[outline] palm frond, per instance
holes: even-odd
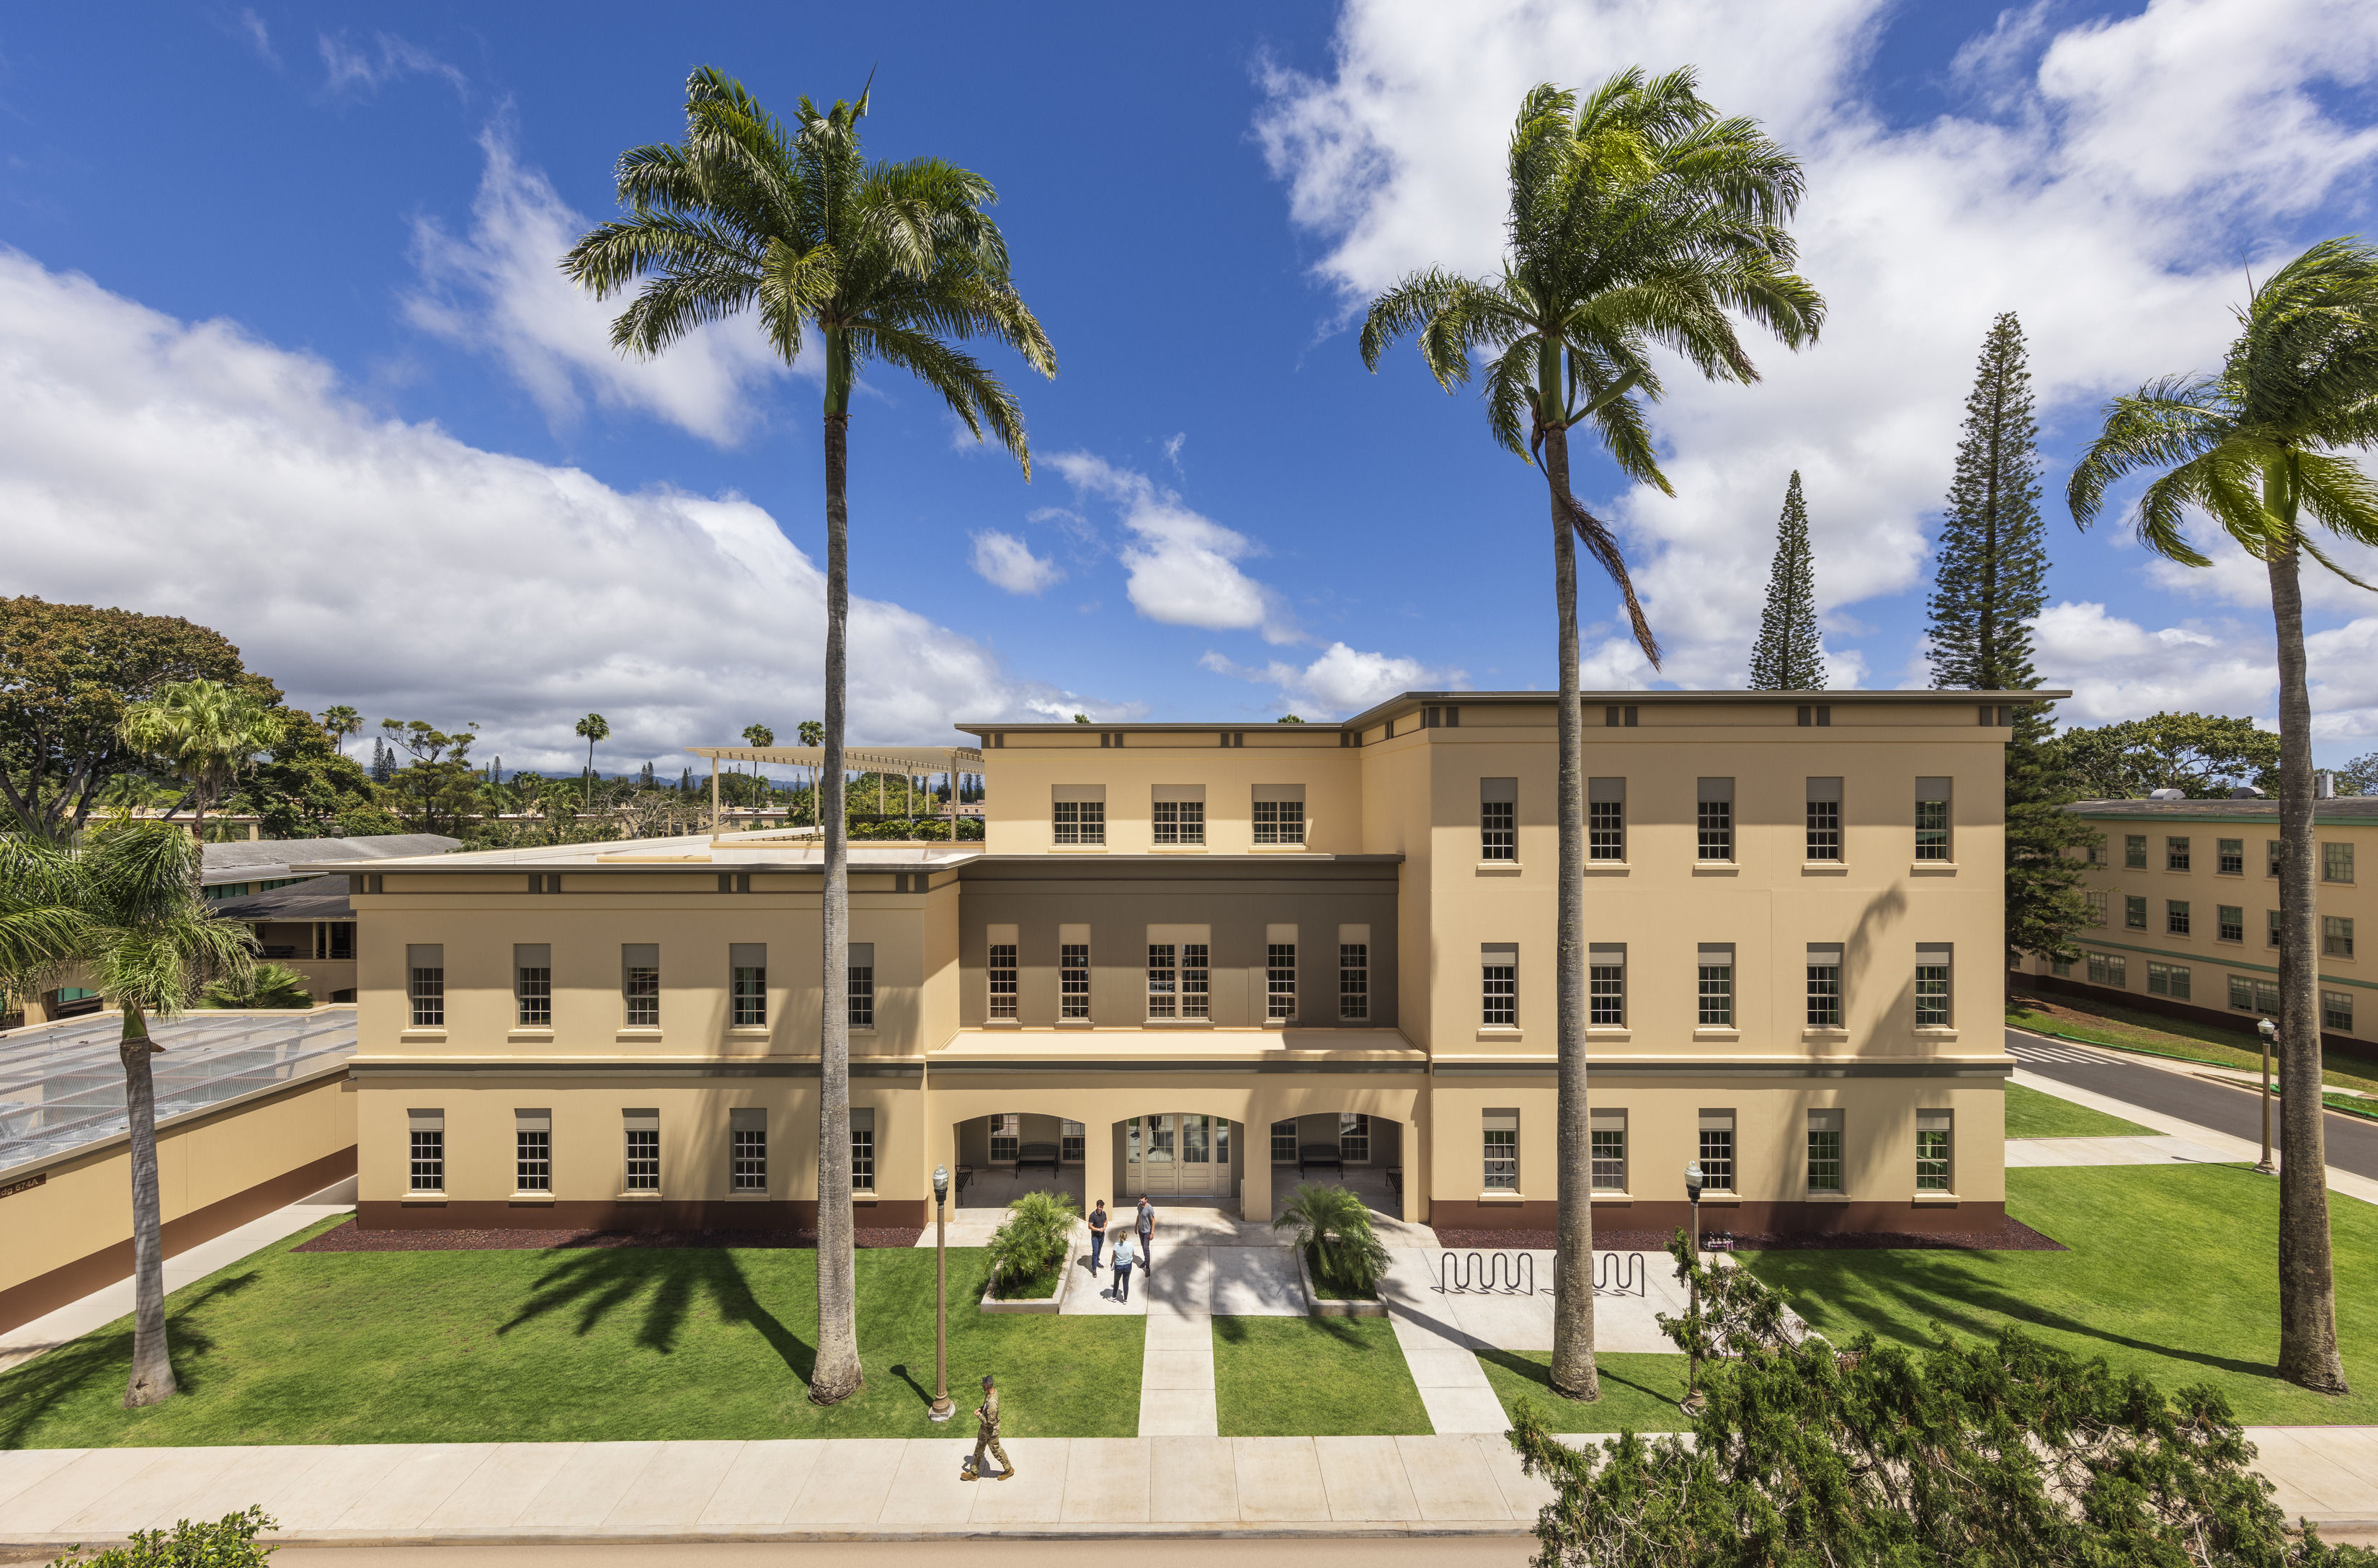
[[[2075,467],[2068,484],[2067,505],[2077,523],[2086,529],[2100,512],[2107,489],[2128,474],[2152,466],[2168,468],[2189,462],[2216,447],[2231,428],[2220,383],[2210,378],[2170,377],[2149,383],[2133,395],[2116,398],[2106,406],[2102,429]]]

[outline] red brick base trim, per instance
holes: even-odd
[[[1995,1232],[2004,1227],[2004,1203],[1964,1201],[1953,1203],[1867,1201],[1832,1203],[1746,1201],[1702,1204],[1701,1224],[1704,1233],[1775,1234],[1855,1232],[1933,1233]],[[1500,1203],[1437,1199],[1432,1204],[1430,1225],[1447,1230],[1553,1230],[1556,1223],[1556,1204],[1546,1200]],[[1597,1201],[1592,1204],[1596,1227],[1609,1230],[1672,1232],[1692,1224],[1691,1204],[1677,1201]]]
[[[629,1200],[558,1201],[550,1203],[456,1199],[374,1201],[358,1203],[356,1223],[360,1229],[574,1229],[659,1232],[815,1229],[816,1202],[741,1202],[687,1200],[632,1201]],[[922,1227],[931,1221],[928,1202],[879,1200],[855,1203],[856,1224],[861,1227]]]
[[[356,1150],[351,1147],[163,1224],[163,1251],[169,1258],[316,1192],[356,1173]],[[0,1331],[7,1331],[132,1275],[134,1245],[130,1238],[0,1292]]]

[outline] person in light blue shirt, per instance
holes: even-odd
[[[1127,1302],[1130,1278],[1135,1259],[1134,1236],[1127,1230],[1115,1239],[1111,1255],[1112,1264],[1113,1287],[1101,1294],[1120,1303]]]

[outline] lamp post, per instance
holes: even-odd
[[[1681,1407],[1688,1411],[1698,1411],[1701,1403],[1698,1389],[1698,1348],[1702,1326],[1698,1320],[1698,1276],[1700,1236],[1699,1208],[1706,1177],[1698,1161],[1687,1163],[1684,1172],[1692,1218],[1692,1272],[1688,1274],[1688,1317],[1694,1321],[1693,1350],[1688,1359],[1688,1379],[1687,1393]]]
[[[936,1422],[947,1422],[955,1412],[947,1390],[945,1203],[951,1179],[946,1166],[936,1166],[931,1179],[936,1208],[936,1379],[934,1395],[929,1409],[930,1418]]]
[[[2271,1155],[2271,1056],[2278,1038],[2277,1027],[2270,1018],[2262,1018],[2256,1027],[2262,1042],[2261,1086],[2262,1105],[2262,1128],[2261,1158],[2254,1169],[2260,1174],[2273,1174]]]

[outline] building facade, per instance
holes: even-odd
[[[2036,984],[2048,990],[2120,999],[2132,1005],[2251,1032],[2259,1019],[2278,1014],[2278,802],[2264,798],[2086,801],[2067,808],[2096,831],[2096,841],[2080,852],[2088,864],[2084,888],[2094,923],[2076,939],[2084,956],[2069,964],[2034,954],[2024,962]],[[2378,1051],[2378,975],[2360,969],[2357,934],[2364,915],[2357,871],[2365,848],[2378,856],[2378,796],[2316,800],[2318,974],[2323,1030],[2333,1043],[2367,1053]]]
[[[973,725],[988,794],[983,842],[852,846],[852,1160],[863,1225],[923,1222],[934,1166],[1077,1167],[1089,1196],[1220,1203],[1262,1217],[1297,1179],[1367,1165],[1410,1218],[1459,1227],[1547,1228],[1555,1206],[1555,705],[1541,693],[1410,693],[1339,725]],[[1687,1161],[1709,1171],[1711,1230],[1997,1228],[2003,1212],[2002,752],[2014,694],[1659,692],[1588,695],[1591,1129],[1598,1223],[1637,1230],[1683,1223]],[[361,1041],[356,1059],[362,1221],[368,1226],[805,1226],[814,1220],[821,948],[819,851],[798,836],[739,833],[354,865]]]

